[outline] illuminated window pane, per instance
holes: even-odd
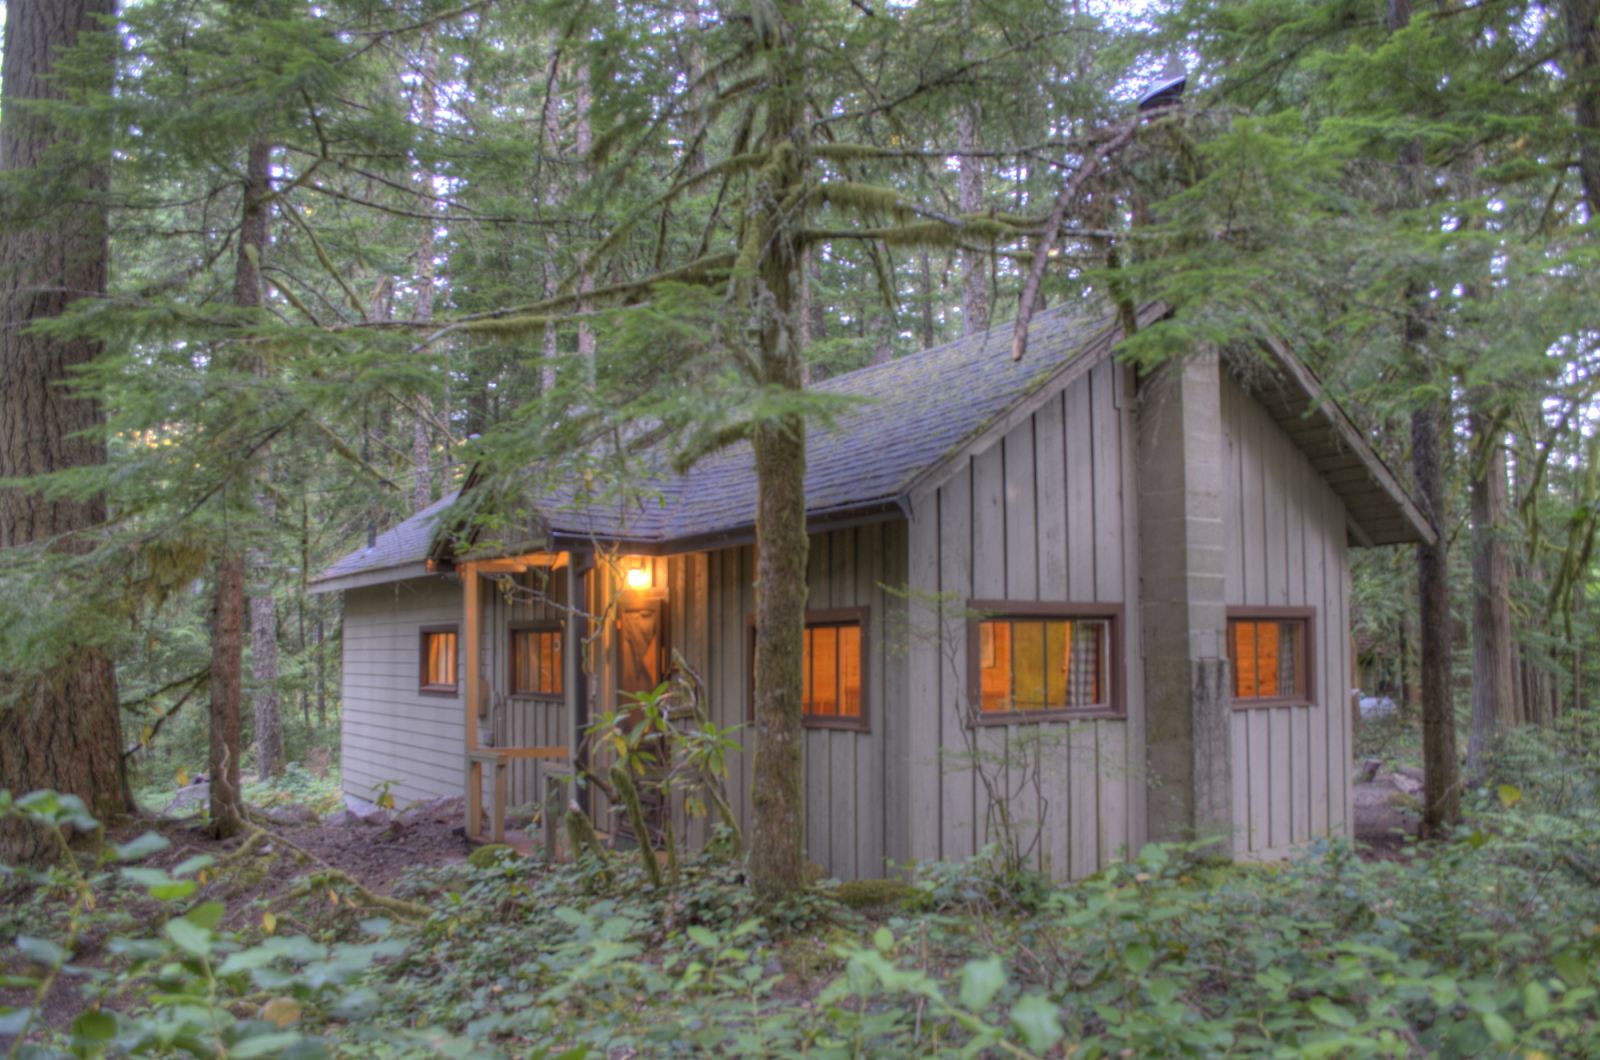
[[[1002,712],[1010,710],[1012,675],[1012,650],[1011,623],[1004,621],[985,621],[980,624],[980,639],[986,638],[989,644],[981,651],[980,676],[980,708],[986,712]]]
[[[1306,672],[1304,659],[1307,623],[1302,619],[1231,619],[1229,623],[1229,655],[1234,674],[1234,699],[1239,700],[1273,699],[1292,700],[1306,697]]]
[[[1051,621],[1046,624],[1045,694],[1047,705],[1058,706],[1067,704],[1067,689],[1070,658],[1070,638],[1075,624],[1068,621]]]
[[[841,682],[841,700],[840,715],[857,719],[861,716],[862,700],[861,649],[861,628],[857,625],[839,627],[839,643]]]
[[[449,631],[431,631],[423,634],[423,669],[421,683],[424,688],[453,689],[456,684],[456,633]]]
[[[811,651],[812,657],[812,693],[813,713],[823,716],[836,716],[838,712],[838,628],[834,626],[821,626],[812,631]]]
[[[1039,710],[1045,706],[1045,679],[1044,622],[1013,622],[1013,694],[1014,710]]]

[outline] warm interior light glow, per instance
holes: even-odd
[[[626,587],[631,590],[641,590],[650,588],[652,581],[652,574],[645,562],[641,561],[640,565],[631,567],[625,573],[624,578]]]

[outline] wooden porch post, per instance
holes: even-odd
[[[478,747],[478,707],[480,696],[480,674],[481,654],[479,577],[475,564],[463,563],[458,567],[464,592],[463,641],[463,665],[465,669],[465,716],[464,761],[467,831],[469,838],[482,834],[482,765],[473,758]]]

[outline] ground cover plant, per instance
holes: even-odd
[[[1345,843],[1325,844],[1284,865],[1217,864],[1199,847],[1150,845],[1131,860],[1069,887],[1004,872],[992,850],[964,864],[911,866],[900,883],[842,885],[822,880],[791,903],[762,907],[725,849],[684,860],[677,885],[652,883],[636,859],[621,851],[557,866],[507,851],[412,871],[381,896],[302,863],[296,885],[262,901],[244,880],[273,839],[175,863],[159,833],[77,846],[48,870],[10,873],[3,1027],[17,1055],[824,1055],[1325,1055],[1584,1055],[1600,1047],[1600,819],[1592,799],[1595,772],[1589,758],[1546,738],[1517,752],[1500,781],[1470,793],[1469,823],[1448,840],[1369,859]],[[64,830],[93,830],[76,801],[42,794],[6,803],[6,813]],[[77,982],[77,1013],[38,1007],[60,978]]]

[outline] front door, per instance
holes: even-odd
[[[664,600],[642,594],[638,600],[623,602],[618,615],[618,670],[619,710],[628,707],[635,694],[654,691],[665,680],[670,653]],[[648,826],[657,834],[664,829],[665,804],[653,779],[649,774],[637,779],[641,803]],[[646,748],[659,762],[664,762],[668,750],[664,737],[656,737],[653,746]],[[617,826],[631,835],[631,823],[624,812]],[[636,709],[629,714],[627,724],[637,724],[642,712]]]

